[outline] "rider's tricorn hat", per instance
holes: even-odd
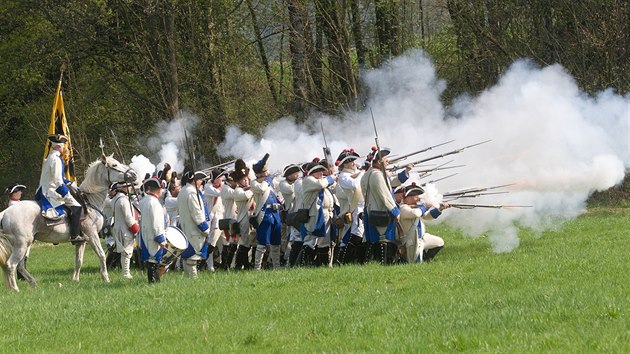
[[[60,134],[51,134],[47,137],[50,142],[60,144],[64,144],[68,142],[68,138],[64,135]]]

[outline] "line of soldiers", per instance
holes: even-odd
[[[180,182],[167,164],[157,175],[144,180],[138,203],[128,196],[134,190],[130,184],[113,184],[103,213],[114,220],[109,250],[121,253],[124,278],[131,278],[129,267],[135,242],[146,265],[150,282],[159,281],[159,265],[169,244],[165,234],[167,226],[178,226],[190,244],[181,254],[181,267],[188,276],[195,278],[200,268],[213,271],[217,268],[238,270],[306,266],[331,266],[335,264],[360,263],[375,260],[383,264],[427,262],[445,245],[441,238],[426,233],[422,220],[437,218],[449,204],[443,203],[436,207],[420,200],[424,188],[415,184],[401,185],[407,181],[412,164],[393,176],[386,172],[390,150],[373,148],[362,167],[356,163],[360,156],[353,148],[342,151],[334,164],[316,158],[306,164],[289,164],[283,169],[281,178],[272,178],[267,164],[269,153],[252,165],[254,178],[250,180],[250,169],[242,159],[236,160],[233,170],[214,168],[209,173],[186,169]]]

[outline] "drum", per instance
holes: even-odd
[[[165,230],[165,236],[167,243],[167,247],[160,263],[160,266],[169,266],[188,246],[188,241],[185,236],[183,232],[178,228],[174,226],[168,226]]]

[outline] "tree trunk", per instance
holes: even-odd
[[[262,35],[260,30],[258,27],[258,23],[255,11],[251,0],[246,1],[250,15],[252,19],[252,27],[254,31],[261,61],[263,65],[267,81],[273,101],[277,106],[278,101],[273,80],[264,46],[262,39]]]

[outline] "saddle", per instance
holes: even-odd
[[[70,212],[70,208],[64,207],[65,212],[63,216],[62,217],[57,219],[53,219],[47,218],[40,214],[39,216],[43,219],[47,227],[50,227],[63,224],[68,222],[68,216]],[[87,217],[87,212],[83,212],[80,218],[81,222],[83,222]]]

